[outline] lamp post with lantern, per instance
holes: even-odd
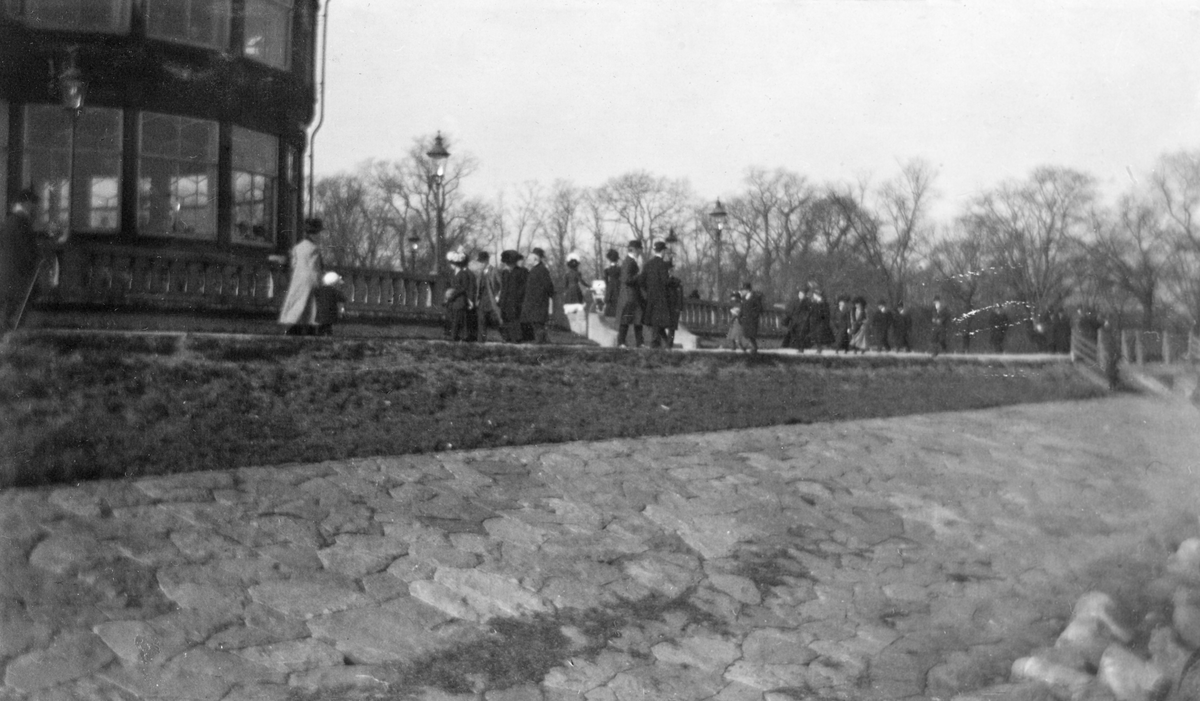
[[[429,175],[429,186],[434,197],[436,212],[436,226],[433,256],[433,272],[440,286],[444,278],[445,264],[443,258],[445,254],[445,224],[444,217],[445,195],[445,166],[450,154],[446,148],[440,130],[435,137],[433,147],[425,154],[433,161],[435,172]]]
[[[718,303],[724,303],[724,293],[722,281],[721,259],[722,249],[722,237],[725,221],[728,215],[720,200],[718,198],[715,206],[709,216],[713,223],[715,231],[714,236],[715,243],[716,279],[716,294]]]
[[[68,50],[66,60],[61,71],[57,76],[57,84],[61,105],[69,114],[71,122],[68,168],[66,179],[65,198],[60,194],[60,200],[65,200],[66,218],[66,234],[69,235],[72,225],[76,154],[76,144],[79,118],[83,109],[87,86],[82,77],[82,73],[78,66],[77,49],[73,47]]]

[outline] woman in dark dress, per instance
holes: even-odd
[[[605,292],[603,313],[605,317],[612,318],[617,317],[617,303],[620,290],[621,266],[619,265],[620,255],[616,249],[609,249],[605,258],[611,263],[604,271]]]
[[[446,291],[445,306],[450,328],[450,341],[475,341],[475,325],[473,321],[476,316],[474,301],[477,297],[476,279],[468,269],[467,255],[460,252],[452,252],[446,256],[455,269],[450,288]]]

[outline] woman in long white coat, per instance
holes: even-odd
[[[315,308],[313,292],[320,284],[322,272],[322,263],[319,249],[315,241],[324,228],[320,219],[310,219],[305,222],[306,237],[292,248],[290,256],[291,277],[278,322],[287,326],[286,334],[291,335],[303,335],[315,330]]]

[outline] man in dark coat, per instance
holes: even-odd
[[[933,357],[948,350],[949,335],[952,318],[948,308],[944,306],[940,297],[934,296],[934,307],[931,318],[931,345],[930,352]]]
[[[651,327],[652,340],[650,344],[652,348],[668,348],[667,330],[671,325],[671,312],[668,294],[668,287],[670,276],[670,269],[664,257],[667,247],[666,242],[658,241],[653,244],[654,255],[647,261],[637,281],[644,301],[643,316],[643,325]]]
[[[741,323],[743,334],[751,348],[750,353],[758,353],[757,338],[759,330],[759,322],[764,306],[762,294],[753,290],[751,282],[745,282],[741,294],[743,301],[739,318]]]
[[[504,341],[517,344],[523,340],[521,325],[521,313],[529,272],[518,264],[524,257],[515,250],[505,250],[501,255],[502,266],[499,301],[501,320],[501,334]]]
[[[37,272],[40,258],[38,234],[32,229],[39,198],[32,190],[24,190],[18,196],[11,212],[5,219],[0,234],[0,313],[0,334],[15,328],[31,285]]]
[[[853,309],[852,309],[849,297],[843,295],[838,298],[837,307],[833,314],[834,334],[834,345],[835,351],[849,352]]]
[[[448,254],[447,258],[455,271],[446,293],[445,306],[450,333],[449,340],[454,342],[465,341],[474,342],[477,337],[476,321],[477,282],[476,277],[468,270],[469,262],[465,253],[455,251]]]
[[[912,319],[910,314],[902,302],[898,302],[892,317],[892,323],[891,327],[892,337],[892,347],[898,351],[911,352],[911,341]]]
[[[880,299],[876,309],[871,312],[868,323],[868,345],[871,350],[891,351],[891,347],[889,339],[892,323],[892,315],[887,306],[886,300]]]
[[[546,327],[550,317],[550,305],[555,293],[555,289],[552,278],[543,261],[545,252],[539,248],[533,248],[529,257],[531,264],[521,311],[521,323],[532,327],[534,343],[543,344],[549,343]]]
[[[831,326],[831,313],[828,303],[820,289],[813,288],[809,311],[809,339],[819,352],[834,345],[835,340]]]
[[[785,334],[781,345],[786,348],[792,348],[802,351],[810,345],[810,326],[811,302],[808,296],[809,292],[807,288],[802,288],[795,299],[791,300],[785,308],[784,315],[786,326]]]
[[[643,303],[639,280],[642,245],[639,240],[631,240],[627,247],[627,255],[621,262],[620,280],[617,307],[618,328],[617,347],[627,347],[627,336],[629,328],[633,327],[635,346],[640,348],[644,342],[642,329],[643,321]]]

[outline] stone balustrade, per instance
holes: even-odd
[[[699,335],[724,335],[728,330],[730,322],[730,305],[726,303],[691,299],[685,299],[679,323],[693,333]],[[786,324],[784,320],[782,310],[771,308],[765,308],[760,318],[759,337],[781,337],[784,333]]]
[[[46,308],[99,308],[109,311],[142,311],[163,312],[272,314],[279,308],[289,280],[289,271],[281,259],[264,255],[240,256],[217,253],[154,249],[98,243],[74,243],[68,248],[57,251],[42,273],[39,306]],[[395,271],[354,268],[334,268],[345,280],[347,319],[398,320],[440,316],[434,277]]]

